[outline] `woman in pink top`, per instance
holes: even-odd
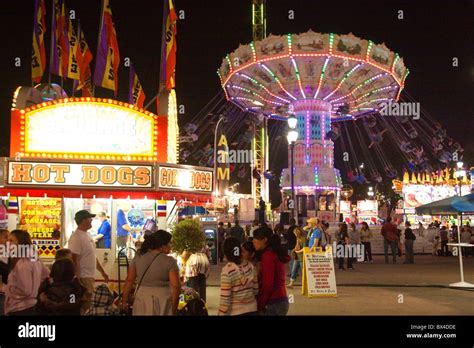
[[[8,285],[0,284],[0,292],[5,292],[5,315],[36,315],[35,307],[37,302],[38,291],[42,281],[49,276],[49,272],[45,266],[38,260],[38,256],[33,247],[29,233],[21,230],[15,230],[9,235],[10,249],[17,248],[17,257],[12,258],[11,269],[8,278]]]

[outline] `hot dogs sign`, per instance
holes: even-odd
[[[153,188],[153,167],[144,165],[121,165],[69,163],[46,163],[24,162],[9,162],[8,171],[8,185],[54,186],[87,186],[141,188]]]

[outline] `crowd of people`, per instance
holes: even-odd
[[[439,221],[433,221],[424,232],[426,233],[428,239],[432,241],[432,256],[453,256],[452,249],[447,245],[450,243],[458,243],[458,226],[453,222],[450,227],[446,224],[442,225]],[[470,221],[466,221],[464,225],[460,227],[460,242],[466,244],[474,244],[474,232],[471,226]],[[474,256],[474,247],[461,247],[463,257]]]
[[[209,276],[210,266],[208,251],[204,248],[199,252],[184,252],[178,257],[170,256],[172,235],[164,230],[148,233],[130,265],[121,300],[109,288],[107,274],[96,257],[96,243],[88,232],[94,215],[84,210],[75,213],[77,228],[68,240],[68,249],[59,249],[50,270],[37,258],[21,255],[0,260],[0,315],[117,315],[125,313],[132,315],[184,315],[179,301],[184,293],[195,307],[188,306],[186,310],[193,314],[199,313],[206,314],[206,280]],[[309,218],[305,227],[299,226],[294,218],[287,229],[280,223],[273,228],[256,220],[243,228],[238,221],[225,225],[220,221],[218,228],[218,260],[225,263],[221,269],[218,315],[287,315],[290,307],[286,288],[293,288],[303,267],[303,251],[307,248],[311,251],[324,250],[333,243],[328,223],[316,218]],[[390,263],[389,254],[391,250],[391,263],[397,263],[397,257],[401,257],[402,239],[405,251],[405,263],[414,264],[414,242],[417,238],[408,221],[403,232],[388,216],[381,229],[383,240],[385,262]],[[363,263],[373,263],[371,243],[373,232],[367,223],[363,222],[359,227],[354,223],[340,223],[334,234],[335,247],[345,250],[363,250]],[[457,241],[457,227],[453,225],[451,230],[435,224],[427,229],[437,228],[439,233],[434,237],[433,254],[449,256],[448,241]],[[32,243],[29,233],[21,230],[0,230],[0,244],[31,247]],[[339,270],[353,270],[356,259],[362,256],[349,253],[337,254]],[[470,243],[473,238],[469,223],[461,229],[461,242]],[[102,275],[104,282],[95,288],[96,270]],[[422,225],[417,228],[417,236],[424,236],[427,232]],[[462,252],[467,256],[472,248],[465,247]]]

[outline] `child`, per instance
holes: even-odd
[[[90,309],[84,314],[87,316],[113,316],[121,314],[119,310],[113,303],[114,299],[113,295],[106,284],[100,284],[95,290],[92,301],[92,305]]]
[[[437,256],[438,254],[438,250],[440,243],[440,237],[438,236],[436,236],[432,246],[432,254],[433,256]]]
[[[37,310],[40,314],[47,315],[80,315],[80,310],[83,303],[86,290],[75,277],[74,263],[68,259],[61,259],[54,262],[50,275],[50,279],[46,279],[40,287],[37,306]]]

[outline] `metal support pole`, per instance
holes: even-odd
[[[298,221],[298,217],[299,216],[295,215],[296,209],[295,191],[294,184],[294,152],[295,142],[291,142],[290,147],[291,155],[290,153],[291,163],[290,168],[291,188],[291,192],[293,204],[292,213],[292,217],[297,221]]]

